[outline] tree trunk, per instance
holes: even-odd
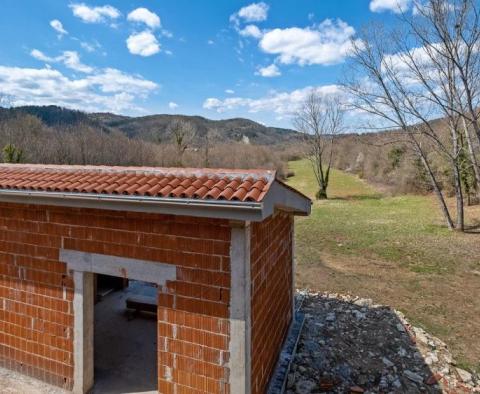
[[[416,149],[415,150],[418,155],[428,174],[430,179],[441,210],[448,227],[452,231],[455,227],[447,206],[442,192],[434,174],[427,160],[423,151],[418,143],[414,137],[412,136],[413,141]]]
[[[465,138],[467,142],[467,146],[470,157],[473,167],[475,177],[476,185],[475,189],[478,197],[480,198],[480,167],[477,160],[473,147],[471,136],[466,123],[465,119],[462,116],[462,121],[464,130]]]
[[[452,142],[452,165],[454,178],[454,182],[456,201],[456,211],[457,215],[456,219],[456,230],[464,232],[464,205],[463,200],[462,181],[459,163],[460,155],[459,136],[456,125],[450,123],[450,130]]]
[[[461,179],[458,163],[453,163],[454,171],[455,192],[456,200],[456,207],[457,215],[456,226],[456,230],[463,232],[464,230],[464,210],[463,195]]]
[[[323,199],[327,199],[327,191],[325,186],[321,185],[320,188],[316,194],[316,199],[320,200]]]

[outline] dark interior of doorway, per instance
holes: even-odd
[[[92,393],[156,393],[158,384],[157,377],[157,319],[154,307],[149,312],[143,310],[139,312],[126,307],[128,302],[130,307],[139,300],[146,304],[156,302],[157,289],[155,285],[143,282],[103,275],[96,275],[95,282],[95,296],[94,347],[94,376],[95,382]]]

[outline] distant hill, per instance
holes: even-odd
[[[258,145],[269,145],[299,140],[299,134],[293,130],[271,127],[267,127],[251,120],[240,118],[221,120],[212,120],[199,116],[171,115],[155,115],[140,117],[128,117],[115,115],[107,113],[89,114],[90,119],[92,119],[107,127],[120,130],[130,137],[134,137],[156,141],[162,141],[169,138],[167,131],[168,125],[173,121],[179,119],[188,121],[194,124],[196,128],[198,137],[202,138],[210,131],[214,131],[215,138],[220,142],[245,141]]]
[[[53,106],[23,106],[10,109],[0,109],[0,117],[21,113],[25,113],[36,116],[47,126],[59,128],[66,127],[71,127],[79,124],[83,124],[103,132],[119,131],[130,137],[156,142],[166,142],[170,137],[167,132],[169,123],[177,119],[187,120],[195,125],[198,139],[203,139],[210,130],[216,141],[224,143],[241,141],[255,145],[272,145],[298,141],[301,137],[296,131],[282,128],[268,127],[248,119],[238,118],[222,120],[212,120],[199,116],[173,115],[154,115],[138,117],[121,116],[109,113],[89,113]]]

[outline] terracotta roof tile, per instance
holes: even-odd
[[[24,190],[50,192],[104,194],[119,194],[135,196],[145,196],[163,198],[218,199],[233,201],[246,201],[261,202],[275,178],[275,172],[267,170],[229,170],[140,167],[75,166],[57,165],[0,164],[0,188],[10,190]]]

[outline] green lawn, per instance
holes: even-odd
[[[474,274],[480,270],[480,235],[452,233],[443,226],[435,201],[432,197],[410,195],[390,197],[384,196],[374,188],[355,176],[334,170],[331,175],[327,201],[314,201],[311,217],[297,219],[296,232],[298,285],[327,291],[349,292],[374,298],[378,301],[392,305],[405,312],[410,319],[450,343],[460,360],[471,365],[479,365],[480,345],[471,346],[466,342],[474,332],[480,332],[480,320],[477,316],[469,329],[464,329],[458,319],[473,313],[480,314],[480,277]],[[289,167],[295,174],[287,183],[313,198],[317,188],[309,161],[303,160],[289,163]],[[478,208],[474,208],[466,213],[471,220],[478,217]]]

